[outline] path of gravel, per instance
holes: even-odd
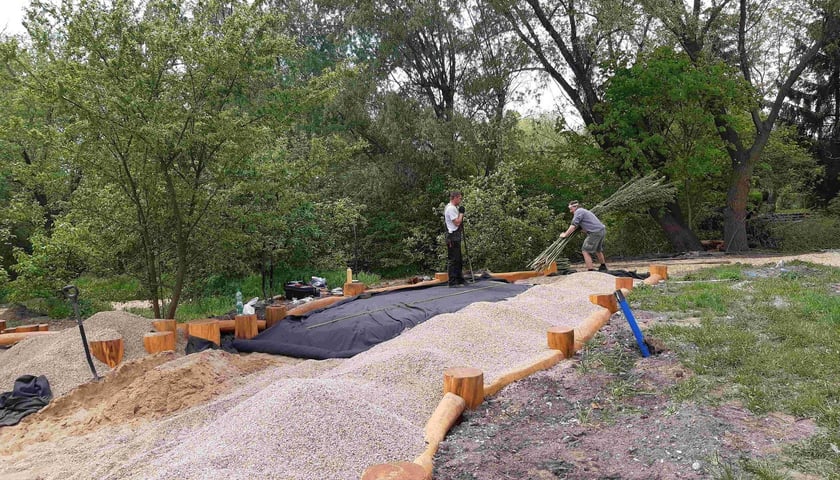
[[[208,478],[357,479],[366,466],[387,461],[412,460],[424,450],[422,428],[441,397],[443,369],[454,366],[470,366],[483,369],[487,383],[512,366],[524,363],[546,350],[545,330],[551,325],[577,325],[593,308],[587,299],[590,293],[612,291],[615,277],[593,271],[543,280],[551,284],[538,286],[507,302],[474,304],[456,313],[437,316],[392,340],[345,361],[305,362],[292,367],[278,368],[249,378],[242,388],[198,408],[194,408],[167,419],[131,429],[110,428],[59,444],[34,445],[0,463],[0,476],[29,468],[44,478],[90,478],[89,471],[94,471],[97,478]],[[37,465],[31,457],[49,452],[50,465]]]

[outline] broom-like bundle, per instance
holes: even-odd
[[[649,175],[632,180],[624,184],[610,197],[593,207],[589,210],[597,216],[606,213],[621,211],[640,211],[661,205],[673,200],[677,189],[671,184],[665,182],[665,178],[654,174]],[[559,259],[563,250],[574,235],[578,233],[579,229],[575,229],[568,237],[558,239],[537,256],[529,265],[531,269],[539,271],[545,269],[548,264]]]

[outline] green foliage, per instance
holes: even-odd
[[[794,223],[782,223],[774,224],[769,227],[774,238],[778,238],[780,247],[784,252],[804,252],[822,249],[837,249],[840,243],[840,217],[832,215],[826,215],[816,214]]]
[[[635,290],[631,301],[643,308],[663,312],[688,311],[704,320],[698,325],[682,326],[673,313],[674,322],[655,326],[651,332],[671,345],[684,363],[697,373],[694,393],[724,401],[739,400],[757,414],[778,411],[814,420],[825,430],[791,452],[798,462],[816,464],[833,471],[840,469],[840,459],[826,448],[827,443],[837,442],[840,429],[840,399],[834,386],[840,378],[840,302],[832,287],[840,281],[840,269],[792,261],[781,268],[737,265],[718,268],[692,274],[693,279],[740,278],[748,281],[666,284],[663,288]]]

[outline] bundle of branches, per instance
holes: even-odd
[[[667,183],[664,178],[654,174],[649,175],[631,180],[623,185],[610,197],[593,207],[589,210],[597,216],[602,214],[622,211],[626,212],[637,211],[643,211],[663,204],[673,200],[677,189],[671,184]],[[535,258],[528,266],[534,270],[542,270],[553,261],[560,259],[563,250],[574,235],[578,233],[580,229],[576,229],[567,237],[558,239]]]

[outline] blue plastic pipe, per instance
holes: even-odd
[[[625,298],[620,290],[616,290],[614,294],[620,306],[623,313],[629,324],[634,335],[643,357],[649,357],[650,354],[646,344],[645,344],[643,335],[636,322],[633,314]]]

